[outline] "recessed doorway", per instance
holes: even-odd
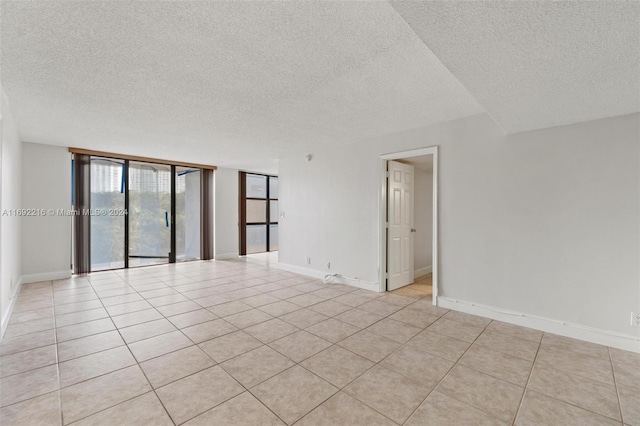
[[[383,155],[380,159],[381,193],[380,200],[380,291],[395,291],[396,293],[420,297],[432,297],[433,305],[437,304],[438,275],[437,190],[437,147],[427,148]]]

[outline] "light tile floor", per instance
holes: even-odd
[[[429,297],[374,293],[350,287],[330,284],[271,268],[268,264],[248,260],[199,262],[96,273],[85,277],[23,285],[0,349],[0,425],[170,425],[174,424],[205,425],[503,425],[640,425],[640,355],[434,307]]]
[[[391,293],[407,296],[420,298],[427,297],[432,297],[432,274],[430,273],[420,277],[415,278],[414,283],[411,284],[392,291]]]

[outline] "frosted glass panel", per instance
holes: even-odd
[[[278,222],[279,214],[278,205],[278,201],[276,200],[271,200],[270,203],[270,222]]]
[[[278,225],[270,225],[270,236],[269,234],[270,242],[270,251],[277,251],[278,249]]]
[[[270,177],[269,180],[269,198],[273,199],[277,199],[278,198],[279,184],[278,177]]]
[[[266,201],[260,200],[246,200],[246,223],[253,223],[259,222],[263,223],[266,222]]]
[[[251,198],[267,198],[267,177],[265,176],[246,174],[246,197]]]
[[[266,235],[267,229],[266,225],[246,225],[246,250],[247,254],[265,252],[266,250]]]

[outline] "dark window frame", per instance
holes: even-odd
[[[258,173],[241,171],[239,175],[239,254],[242,256],[247,255],[247,246],[246,241],[247,235],[246,230],[247,226],[256,225],[261,225],[266,227],[266,243],[265,252],[279,251],[271,249],[271,235],[270,225],[279,225],[279,221],[271,221],[271,201],[279,202],[279,198],[272,198],[270,192],[270,178],[279,179],[278,175],[273,175]],[[266,193],[265,198],[255,197],[247,197],[247,176],[262,176],[266,177]],[[265,221],[257,222],[247,222],[247,210],[246,205],[248,200],[259,201],[263,201],[266,203],[265,214]]]
[[[129,212],[129,177],[130,161],[145,163],[166,165],[170,167],[171,179],[170,252],[167,257],[169,263],[177,263],[176,254],[176,170],[177,166],[182,167],[190,167],[200,171],[200,235],[201,243],[199,260],[208,260],[213,259],[213,206],[212,183],[213,174],[216,168],[212,166],[207,168],[187,163],[174,163],[140,157],[121,156],[116,154],[87,151],[87,153],[79,152],[74,152],[70,149],[73,155],[72,160],[72,208],[78,210],[91,209],[90,202],[91,172],[90,163],[93,158],[122,161],[123,167],[124,209]],[[75,215],[73,223],[74,231],[74,237],[72,267],[74,274],[84,274],[92,272],[91,267],[91,217],[87,215]],[[129,250],[129,214],[124,214],[124,268],[111,268],[103,270],[131,269],[129,263],[130,258],[144,258],[149,256],[130,255]],[[136,267],[152,266],[154,265],[141,265]]]

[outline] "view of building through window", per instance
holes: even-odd
[[[172,169],[169,165],[130,161],[128,169],[128,194],[125,187],[125,161],[111,158],[91,157],[91,206],[92,210],[115,211],[125,211],[125,197],[128,196],[128,253],[125,253],[126,222],[124,214],[95,215],[91,217],[91,271],[121,268],[125,267],[125,256],[128,256],[128,266],[137,266],[169,262],[171,247],[171,198],[175,196],[175,215],[176,261],[192,260],[200,258],[200,169],[181,167],[175,167],[175,195],[171,191]]]
[[[241,254],[247,254],[276,251],[278,250],[278,220],[279,216],[278,195],[278,176],[244,173],[240,176],[244,183],[244,188],[241,209]]]

